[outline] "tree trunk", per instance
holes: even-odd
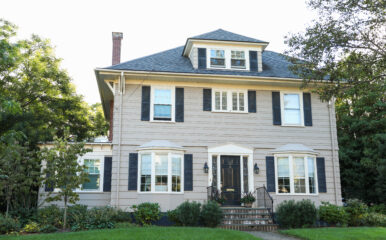
[[[10,198],[8,197],[7,196],[6,205],[6,217],[8,217],[9,211],[10,202]]]
[[[64,209],[63,224],[63,230],[66,230],[67,214],[67,196],[65,196],[64,199]]]

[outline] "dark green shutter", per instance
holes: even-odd
[[[141,114],[141,120],[144,121],[149,121],[150,119],[150,86],[143,86],[142,89],[142,97]]]
[[[104,160],[104,170],[103,187],[103,191],[106,192],[111,192],[111,185],[112,167],[112,157],[105,157]]]
[[[276,192],[275,183],[275,170],[274,157],[272,156],[266,156],[266,171],[267,187],[267,191],[270,192]]]
[[[212,103],[212,93],[211,89],[203,89],[203,110],[206,111],[211,111],[212,105],[211,107]]]
[[[191,154],[185,154],[184,157],[184,191],[193,191],[193,155]]]
[[[272,102],[273,120],[273,125],[281,125],[281,114],[280,97],[280,92],[272,92]]]
[[[311,97],[310,93],[303,93],[303,100],[304,118],[304,122],[305,126],[312,126],[312,114],[311,101]]]
[[[323,157],[317,157],[316,159],[318,179],[318,188],[320,193],[325,193],[327,192],[326,183],[325,166],[325,158]]]
[[[205,69],[207,67],[206,58],[206,48],[198,48],[198,68],[201,69]]]
[[[248,112],[252,113],[256,113],[256,91],[248,91]]]
[[[130,153],[129,156],[129,169],[128,186],[128,190],[137,190],[138,169],[138,153]],[[118,170],[119,172],[119,169]]]
[[[178,122],[184,122],[184,88],[176,88],[175,97],[175,121]]]
[[[249,55],[250,67],[250,71],[257,71],[258,69],[257,51],[249,51]]]

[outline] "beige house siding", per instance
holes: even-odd
[[[208,174],[203,173],[203,164],[208,161],[207,147],[228,143],[232,143],[255,149],[253,158],[260,168],[260,174],[254,174],[255,188],[266,184],[265,158],[273,149],[289,143],[296,143],[303,144],[319,152],[321,157],[325,157],[327,193],[321,193],[316,196],[277,196],[272,192],[275,205],[286,199],[313,199],[317,205],[322,201],[329,201],[333,203],[341,204],[341,199],[335,119],[333,114],[333,131],[331,135],[328,103],[320,101],[317,95],[311,93],[313,127],[293,127],[273,126],[272,121],[272,91],[288,90],[299,91],[299,88],[293,88],[261,86],[244,86],[229,85],[228,87],[256,90],[257,106],[257,113],[217,113],[203,111],[203,88],[212,88],[210,84],[191,86],[187,87],[185,83],[174,83],[178,87],[184,87],[184,122],[168,123],[141,121],[141,85],[126,84],[126,89],[122,101],[122,119],[121,130],[119,126],[120,96],[116,96],[114,108],[114,130],[113,149],[113,164],[112,181],[111,204],[128,210],[131,205],[146,201],[159,202],[163,211],[173,208],[185,200],[205,201],[207,197],[206,188],[208,184]],[[135,191],[128,191],[128,159],[129,153],[136,152],[137,147],[152,140],[168,140],[186,148],[188,153],[193,154],[193,192],[186,192],[182,194],[146,194]],[[118,142],[121,142],[121,151],[119,179],[119,192],[116,191],[119,149]],[[335,151],[335,176],[336,182],[334,185],[332,151]],[[336,148],[332,150],[331,138]],[[120,129],[122,132],[121,139],[118,138]],[[142,85],[148,85],[145,80]],[[118,196],[119,202],[115,201]],[[335,184],[337,188],[335,193]]]

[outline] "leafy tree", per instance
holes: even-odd
[[[386,63],[386,19],[385,2],[377,0],[309,0],[308,4],[310,8],[318,11],[319,17],[303,32],[287,36],[288,49],[287,54],[291,56],[290,60],[294,63],[292,70],[304,79],[304,86],[313,86],[324,101],[336,97],[336,108],[342,190],[344,198],[358,198],[370,203],[382,202],[386,197],[386,192],[384,188],[384,178],[380,175],[384,170],[386,151],[386,135],[385,98],[386,86],[385,81],[386,73],[385,69]]]
[[[54,147],[50,149],[45,148],[41,153],[41,157],[46,164],[43,173],[46,176],[43,181],[44,184],[58,190],[59,191],[49,191],[45,197],[45,201],[50,202],[63,200],[64,204],[63,229],[66,229],[67,217],[67,211],[68,203],[75,204],[79,199],[79,195],[75,190],[80,187],[82,183],[89,180],[86,172],[85,171],[86,167],[79,165],[78,158],[91,150],[84,148],[84,143],[69,143],[67,134],[67,137],[61,138],[55,138]]]
[[[95,137],[100,136],[106,136],[109,129],[109,124],[104,117],[102,106],[100,103],[96,103],[91,105],[90,108],[91,113],[89,114],[92,127],[92,133],[91,135]]]

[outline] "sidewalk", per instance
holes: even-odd
[[[247,232],[249,233],[264,240],[298,240],[298,238],[291,237],[284,235],[280,234],[277,232],[267,232],[255,231],[253,232]]]

